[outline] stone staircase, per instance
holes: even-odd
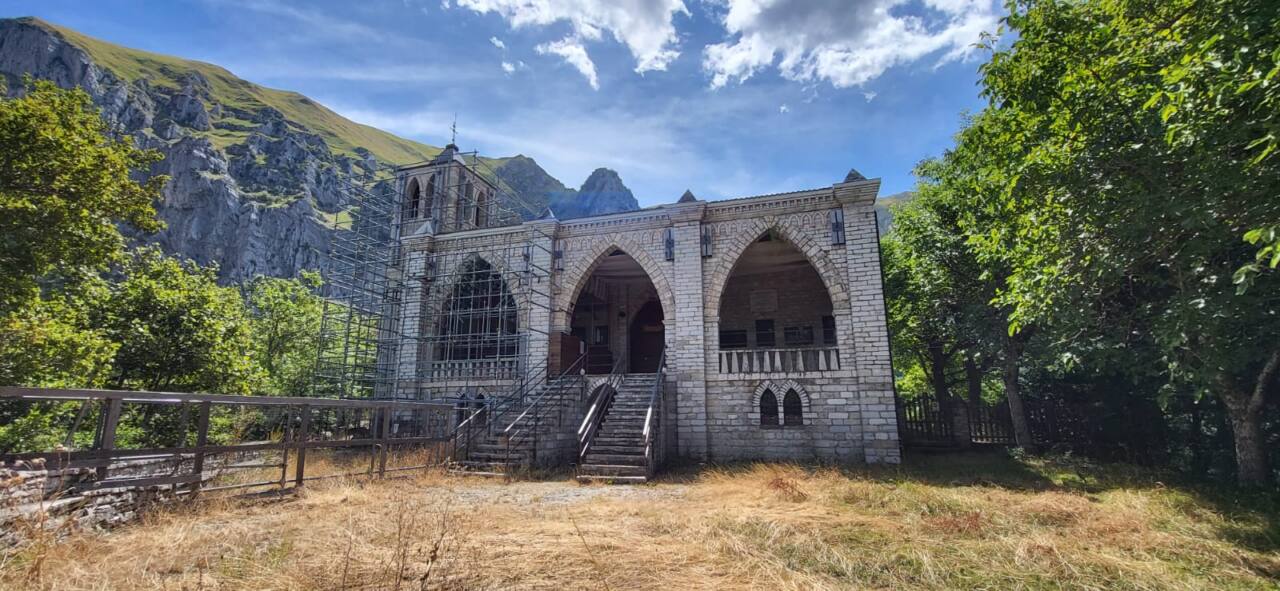
[[[657,374],[626,374],[619,385],[613,400],[607,409],[600,427],[593,438],[579,464],[577,478],[582,482],[595,480],[622,483],[644,483],[653,475],[645,454],[643,432],[644,424]]]
[[[576,450],[576,439],[574,432],[580,419],[580,392],[569,390],[541,400],[536,410],[529,404],[508,406],[489,420],[489,425],[474,425],[468,434],[465,429],[458,432],[460,455],[449,463],[449,472],[485,476],[505,476],[537,464],[554,463],[573,455]],[[509,439],[504,430],[516,420],[515,437]]]

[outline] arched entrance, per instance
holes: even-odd
[[[664,311],[654,284],[639,263],[624,251],[615,248],[600,259],[589,276],[585,278],[573,306],[570,321],[570,334],[584,344],[587,356],[586,367],[588,374],[608,374],[616,367],[627,373],[650,373],[656,371],[665,338]]]
[[[826,285],[806,255],[776,232],[771,230],[761,235],[746,248],[735,262],[721,294],[718,310],[719,330],[718,340],[720,350],[743,349],[770,349],[811,350],[837,347],[837,332],[832,301]],[[774,392],[780,397],[784,392]]]

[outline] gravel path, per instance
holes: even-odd
[[[445,491],[464,504],[494,504],[547,505],[551,506],[575,504],[599,498],[637,500],[679,498],[687,492],[687,485],[583,485],[570,481],[548,482],[516,482],[506,483],[496,480],[488,481],[477,478],[469,478],[464,481],[432,487],[430,491]]]

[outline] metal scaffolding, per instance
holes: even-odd
[[[507,397],[527,392],[546,380],[546,322],[532,322],[549,304],[552,238],[537,224],[520,224],[541,214],[504,187],[475,153],[461,153],[451,145],[438,158],[378,175],[346,180],[344,185],[350,214],[340,217],[330,251],[326,298],[312,395],[325,397],[471,401]]]

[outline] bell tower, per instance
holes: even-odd
[[[501,224],[496,208],[497,187],[478,172],[476,153],[463,153],[452,141],[433,160],[399,169],[401,192],[401,236],[407,236],[456,232],[490,227]]]

